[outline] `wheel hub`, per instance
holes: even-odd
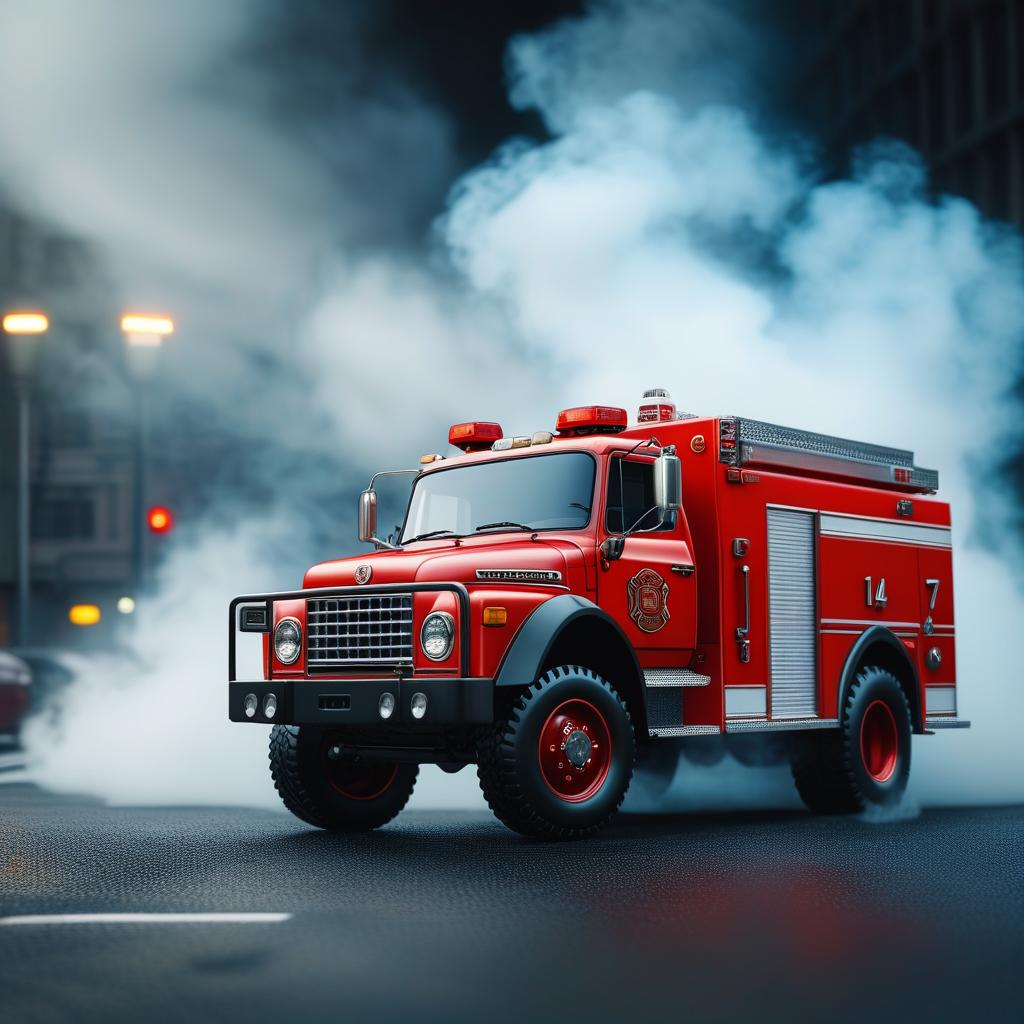
[[[897,766],[899,755],[899,737],[895,719],[888,705],[883,700],[875,700],[869,705],[862,719],[860,741],[862,760],[867,773],[878,783],[885,783],[894,775]]]
[[[565,755],[572,766],[578,769],[583,767],[590,758],[593,745],[587,734],[579,729],[575,729],[565,741]]]
[[[560,704],[548,717],[540,733],[538,747],[539,766],[544,780],[550,790],[561,799],[571,803],[581,802],[591,798],[601,789],[609,773],[612,761],[611,731],[602,713],[588,701],[580,699],[569,699]]]

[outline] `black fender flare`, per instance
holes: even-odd
[[[898,665],[912,682],[912,693],[908,695],[911,709],[912,725],[915,732],[923,731],[923,721],[921,713],[920,682],[918,671],[903,642],[888,628],[881,626],[872,626],[858,637],[846,659],[840,678],[838,695],[837,714],[841,720],[845,699],[868,650],[881,644],[885,649],[889,663],[878,666],[887,669]]]
[[[590,600],[573,594],[563,594],[542,602],[527,618],[513,639],[503,658],[495,679],[496,687],[525,686],[538,678],[552,648],[561,633],[571,624],[586,618],[611,628],[629,654],[635,669],[637,679],[643,691],[643,672],[634,648],[617,622],[609,615]]]

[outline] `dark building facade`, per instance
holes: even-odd
[[[124,371],[116,297],[93,250],[79,241],[52,230],[6,205],[0,205],[0,304],[4,312],[27,308],[45,312],[51,323],[48,332],[32,341],[32,366],[24,384],[29,399],[30,425],[30,645],[62,645],[107,642],[118,625],[117,598],[134,593],[133,503],[135,438],[130,386]],[[10,338],[0,335],[0,647],[15,644],[19,637],[17,587],[18,487],[18,380],[14,374]],[[75,603],[98,604],[103,616],[98,626],[84,629],[69,622],[68,610]]]
[[[801,5],[798,30],[808,48],[798,89],[799,100],[839,163],[853,146],[881,136],[903,139],[920,151],[928,162],[935,191],[967,196],[987,216],[1024,227],[1024,0],[815,0]]]

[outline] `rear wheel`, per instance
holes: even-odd
[[[860,811],[870,807],[889,807],[899,803],[909,778],[912,728],[910,711],[906,696],[897,679],[891,673],[870,665],[859,673],[845,700],[839,729],[810,733],[800,737],[793,753],[792,768],[797,788],[806,805],[816,813],[844,813]]]
[[[333,745],[327,732],[319,728],[277,725],[271,731],[269,760],[274,785],[286,807],[303,821],[320,828],[339,831],[365,831],[379,827],[394,818],[406,804],[416,781],[418,766],[410,763],[332,756]]]
[[[508,715],[480,745],[478,773],[483,793],[494,813],[504,824],[525,835],[548,839],[574,839],[588,836],[608,822],[622,802],[632,775],[635,749],[633,729],[627,709],[609,683],[593,672],[575,665],[551,669],[521,694]]]

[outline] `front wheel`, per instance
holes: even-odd
[[[551,669],[522,693],[509,714],[480,745],[478,773],[482,791],[493,812],[505,825],[525,835],[547,839],[578,839],[594,833],[611,819],[623,800],[632,775],[636,745],[629,712],[611,685],[592,671],[574,665]]]
[[[337,831],[367,831],[384,825],[401,811],[411,795],[418,773],[418,764],[332,756],[334,745],[326,731],[315,727],[277,725],[271,731],[269,756],[271,773],[275,786],[285,806],[300,819],[318,828]]]
[[[899,802],[907,786],[910,768],[912,725],[908,700],[898,680],[890,672],[869,665],[858,674],[844,701],[840,729],[809,733],[800,737],[793,753],[792,768],[798,791],[808,808],[816,813],[843,813],[861,811],[871,807],[891,807]]]

